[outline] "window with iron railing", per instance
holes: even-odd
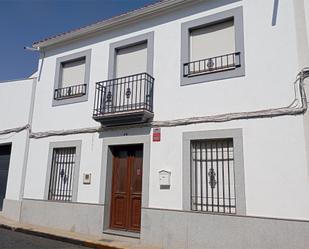
[[[55,100],[60,100],[68,98],[78,97],[82,96],[86,94],[85,73],[85,64],[86,58],[82,57],[76,59],[62,62],[60,65],[59,87],[56,90],[55,88],[54,97]]]
[[[190,62],[184,63],[184,77],[194,76],[206,73],[213,73],[225,70],[229,70],[240,66],[240,61],[239,52],[235,54],[235,40],[234,19],[229,19],[217,23],[190,29],[189,36],[190,34]]]
[[[234,175],[234,153],[233,138],[228,139],[217,139],[197,140],[191,141],[191,209],[194,211],[200,211],[224,213],[236,213],[236,201]]]
[[[95,119],[99,118],[104,115],[108,114],[144,110],[149,112],[153,112],[153,90],[154,78],[146,73],[141,73],[128,76],[104,81],[96,83],[95,101],[94,108],[93,116]]]
[[[77,53],[75,53],[60,57],[56,59],[56,68],[54,82],[54,87],[52,101],[52,106],[57,106],[69,104],[82,102],[88,100],[88,91],[90,76],[91,48]]]
[[[67,147],[65,148],[55,148],[53,149],[51,170],[49,187],[48,198],[49,200],[64,201],[72,201],[73,191],[73,181],[76,159],[76,147]]]
[[[244,43],[243,20],[243,11],[242,7],[239,7],[220,12],[182,23],[181,28],[181,77],[180,82],[181,86],[192,84],[201,83],[244,76],[245,74],[245,56]]]

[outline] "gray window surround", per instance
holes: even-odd
[[[71,54],[66,56],[60,57],[56,59],[56,67],[54,81],[54,88],[52,94],[52,106],[57,106],[76,103],[81,102],[87,101],[88,99],[89,85],[90,75],[91,53],[91,49],[90,49],[76,53]],[[54,93],[56,89],[61,88],[61,83],[60,79],[61,75],[61,65],[62,63],[78,59],[84,57],[85,57],[85,80],[84,84],[86,84],[86,94],[82,96],[69,98],[65,99],[57,100],[54,99]]]
[[[243,7],[238,7],[232,9],[211,15],[194,20],[182,23],[181,28],[181,55],[180,84],[181,86],[212,81],[230,78],[237,77],[245,76],[245,55],[244,44],[243,11]],[[183,65],[190,61],[190,30],[193,29],[202,27],[220,22],[232,18],[234,19],[235,35],[235,52],[240,52],[240,62],[241,66],[235,69],[199,75],[188,77],[183,77]]]
[[[121,49],[136,45],[142,43],[147,42],[147,73],[152,76],[153,76],[153,69],[154,47],[154,32],[152,31],[150,32],[136,36],[116,42],[110,44],[109,53],[108,74],[108,79],[114,79],[115,77],[115,69],[116,55],[117,49]]]
[[[190,198],[191,195],[190,190],[191,183],[190,174],[191,157],[190,152],[191,141],[196,140],[227,138],[232,138],[234,146],[234,171],[236,203],[236,215],[246,215],[245,183],[244,161],[243,156],[243,142],[242,129],[226,129],[224,130],[196,131],[183,133],[183,198],[183,210],[194,212],[200,212],[198,211],[191,211]],[[220,214],[225,215],[225,213],[217,213]]]
[[[80,164],[81,152],[82,140],[76,140],[72,141],[51,142],[50,141],[49,147],[48,162],[46,174],[46,178],[44,196],[44,200],[48,200],[49,183],[50,183],[51,168],[53,151],[56,148],[75,147],[76,149],[76,158],[74,171],[73,180],[73,186],[72,201],[70,202],[77,202],[77,197],[79,178]]]

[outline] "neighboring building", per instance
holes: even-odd
[[[40,52],[37,75],[25,80],[0,84],[0,176],[9,180],[0,189],[0,196],[6,191],[3,207],[4,215],[22,222],[92,234],[105,233],[139,238],[141,243],[168,249],[175,248],[309,248],[309,144],[307,102],[304,89],[309,75],[309,3],[303,0],[286,1],[220,0],[171,0],[160,2],[114,18],[37,42],[32,45]]]

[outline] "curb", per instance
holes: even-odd
[[[16,227],[3,224],[0,224],[0,228],[1,228],[17,232],[36,236],[45,238],[59,241],[77,245],[91,248],[100,249],[125,249],[125,248],[113,246],[104,245],[97,243],[89,241],[81,240],[73,238],[70,238],[62,236],[34,230],[22,228],[23,227]]]

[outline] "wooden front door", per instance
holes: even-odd
[[[111,212],[110,225],[111,229],[118,229],[127,231],[138,232],[140,231],[141,215],[142,182],[143,148],[141,144],[140,146],[127,146],[115,147],[113,150],[113,165],[112,184],[111,207]]]

